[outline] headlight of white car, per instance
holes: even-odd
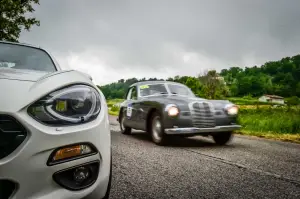
[[[98,91],[92,87],[85,85],[74,85],[51,93],[39,100],[33,104],[28,108],[28,112],[32,117],[41,122],[51,125],[60,125],[75,124],[87,122],[93,120],[99,114],[101,107],[100,100],[100,96]]]

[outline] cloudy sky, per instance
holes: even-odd
[[[195,76],[207,69],[214,69],[218,70],[235,66],[247,66],[260,65],[269,60],[278,60],[285,56],[291,56],[300,53],[300,0],[294,0],[143,0],[40,0],[40,5],[36,7],[35,15],[41,22],[41,26],[32,28],[30,32],[22,33],[20,41],[30,43],[41,46],[50,50],[64,68],[73,68],[90,74],[96,83],[101,85],[113,82],[122,78],[141,77],[156,77],[165,78],[177,75],[190,75]]]

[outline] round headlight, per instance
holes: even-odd
[[[227,106],[226,109],[228,114],[231,115],[237,115],[238,113],[238,107],[234,105],[229,105],[231,106]]]
[[[174,105],[169,105],[166,107],[166,111],[167,111],[169,116],[177,116],[179,113],[179,109]]]
[[[81,85],[76,85],[59,90],[52,93],[43,98],[30,106],[28,110],[31,115],[38,120],[45,123],[52,124],[60,124],[77,123],[86,122],[94,118],[99,114],[101,106],[100,105],[100,97],[99,92],[95,89],[89,86]]]

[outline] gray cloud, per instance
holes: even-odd
[[[300,52],[300,14],[298,10],[300,6],[300,0],[263,0],[242,1],[238,0],[154,0],[90,0],[86,1],[78,0],[53,0],[49,1],[41,0],[40,5],[36,9],[35,15],[41,20],[41,26],[33,28],[31,32],[22,34],[21,40],[46,47],[59,57],[62,63],[66,62],[65,58],[71,54],[80,55],[84,52],[86,57],[96,57],[103,63],[102,67],[109,67],[110,74],[118,71],[118,77],[130,77],[130,72],[137,71],[141,76],[156,75],[171,76],[176,73],[183,74],[196,74],[199,69],[212,68],[219,69],[237,65],[241,66],[255,64],[261,64],[269,60],[275,60],[285,56],[291,56]],[[182,57],[186,54],[192,54],[193,59],[184,62]],[[103,74],[93,74],[101,81]],[[96,64],[87,67],[101,67]],[[106,77],[106,81],[113,81],[116,79],[110,79]]]

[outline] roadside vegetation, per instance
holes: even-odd
[[[286,141],[292,141],[300,143],[300,106],[285,106],[273,107],[269,105],[257,106],[250,106],[244,105],[240,107],[239,118],[239,122],[243,127],[239,133],[241,134],[275,139]]]
[[[120,110],[118,105],[124,101],[123,99],[114,99],[112,100],[107,100],[107,102],[108,110],[110,115],[115,115],[116,117],[119,113],[119,109]]]

